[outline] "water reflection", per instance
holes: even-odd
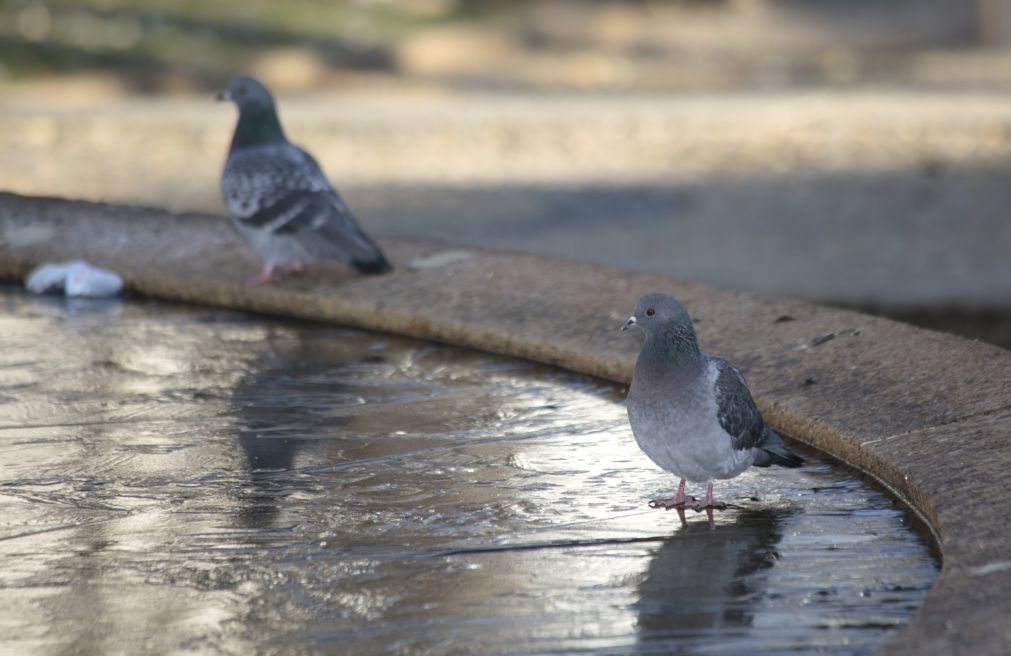
[[[760,574],[774,565],[778,557],[777,546],[782,537],[782,522],[794,512],[790,509],[768,509],[756,508],[743,510],[712,526],[707,522],[690,522],[653,552],[644,576],[638,587],[639,600],[636,604],[638,639],[645,651],[658,642],[699,640],[703,638],[716,641],[743,635],[752,622],[756,609],[754,605],[765,586]]]
[[[342,382],[342,365],[352,366],[334,341],[314,345],[323,348],[311,349],[299,335],[271,330],[263,342],[253,347],[261,353],[250,363],[230,398],[236,422],[237,442],[245,457],[248,485],[240,488],[239,526],[250,528],[273,528],[283,505],[284,497],[290,493],[291,479],[283,475],[293,468],[297,454],[314,441],[318,444],[327,439],[326,435],[348,429],[352,421],[347,417],[326,415],[324,403],[337,404],[354,391],[354,387]]]
[[[273,321],[232,313],[140,303],[74,308],[0,289],[0,459],[0,632],[12,652],[177,652],[248,653],[258,651],[536,653],[665,653],[678,649],[732,653],[777,653],[801,645],[869,652],[914,612],[936,573],[926,549],[888,498],[812,455],[805,469],[786,472],[750,472],[726,484],[731,499],[760,495],[762,502],[718,514],[711,529],[704,516],[690,513],[683,527],[674,512],[651,511],[644,503],[674,483],[635,448],[616,387],[556,370],[451,348],[313,324]]]

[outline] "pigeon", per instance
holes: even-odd
[[[623,331],[638,326],[646,335],[636,363],[627,398],[628,417],[637,444],[654,463],[681,478],[674,497],[651,500],[650,507],[663,508],[723,509],[727,505],[713,500],[713,480],[734,478],[751,466],[766,467],[777,465],[793,468],[801,466],[803,459],[788,449],[779,435],[766,425],[759,412],[741,373],[726,360],[702,352],[699,348],[692,320],[683,306],[669,295],[654,293],[641,297],[632,315],[621,327]],[[707,491],[702,504],[685,494],[686,481],[707,482]]]
[[[263,84],[251,77],[239,75],[233,78],[218,99],[234,101],[240,112],[221,179],[221,191],[234,226],[264,261],[264,269],[249,283],[261,284],[274,279],[276,270],[286,273],[301,271],[305,265],[320,260],[334,260],[351,266],[361,273],[378,274],[393,270],[382,251],[359,227],[351,211],[331,185],[313,157],[304,150],[288,141],[280,124],[272,95]]]

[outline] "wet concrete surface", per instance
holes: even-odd
[[[938,567],[912,517],[878,489],[813,452],[801,470],[755,470],[716,488],[732,508],[713,517],[649,510],[645,502],[673,484],[637,450],[629,432],[618,386],[543,366],[422,342],[320,325],[145,302],[75,302],[34,298],[0,287],[0,453],[5,465],[0,476],[0,630],[4,648],[17,653],[704,653],[721,654],[798,652],[871,653],[920,606]]]

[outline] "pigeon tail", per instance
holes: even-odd
[[[351,263],[355,270],[363,274],[375,275],[389,272],[393,270],[392,266],[381,252],[377,251],[376,256],[369,260],[353,260]]]
[[[761,467],[768,467],[772,465],[777,465],[789,468],[797,468],[803,464],[804,459],[787,448],[778,434],[767,428],[764,442],[757,449],[754,466]]]

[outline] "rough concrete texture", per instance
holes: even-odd
[[[132,291],[153,297],[341,323],[523,357],[619,381],[628,381],[640,340],[616,330],[641,294],[661,289],[680,298],[697,319],[702,346],[741,365],[770,424],[878,477],[920,512],[934,530],[943,553],[943,570],[922,611],[882,651],[888,654],[1005,654],[1011,637],[1011,526],[992,517],[1006,503],[1011,481],[1011,354],[998,348],[865,315],[740,292],[720,291],[658,275],[634,273],[536,256],[457,248],[429,241],[384,239],[383,244],[398,270],[389,276],[358,277],[330,265],[314,266],[306,276],[252,289],[241,282],[259,266],[222,217],[171,214],[152,209],[84,203],[0,194],[0,278],[18,281],[36,263],[80,257],[122,273]]]

